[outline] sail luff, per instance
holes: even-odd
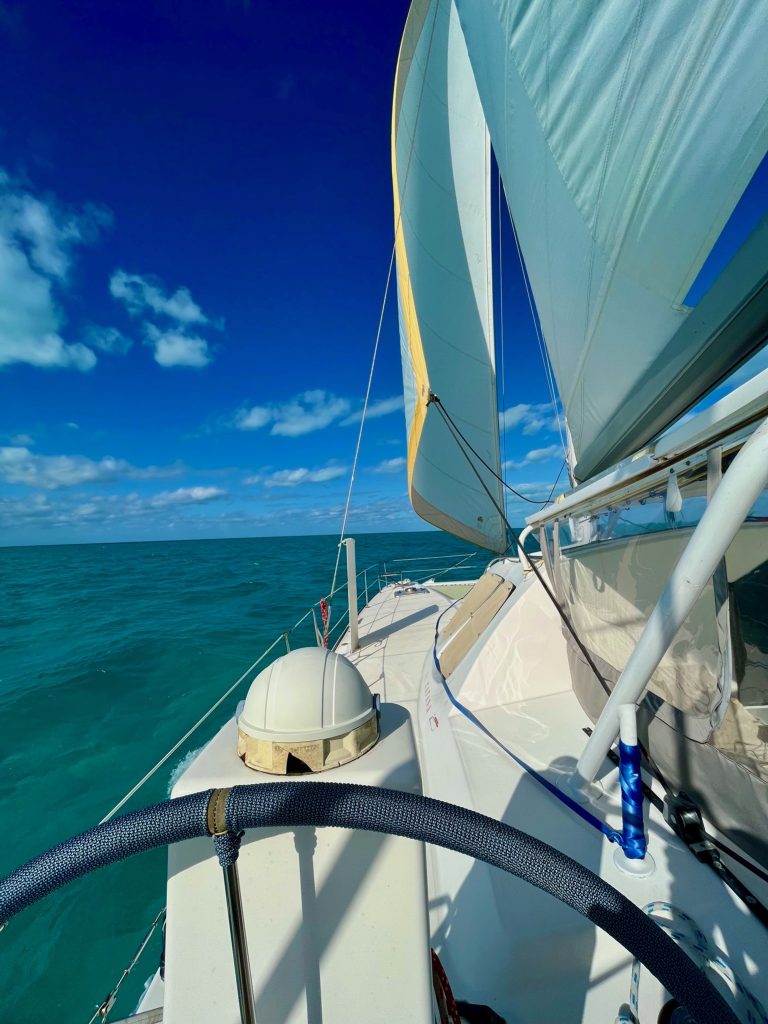
[[[392,133],[392,163],[398,291],[408,444],[408,487],[413,509],[427,521],[466,540],[500,552],[507,548],[502,496],[498,413],[494,362],[490,246],[490,155],[488,135],[453,0],[418,1],[411,9],[403,39],[394,90]],[[435,392],[481,459],[462,448],[428,398]]]
[[[401,42],[396,71],[391,126],[391,157],[395,230],[395,245],[399,309],[399,321],[404,332],[407,350],[400,353],[404,365],[409,361],[413,376],[413,387],[416,397],[410,409],[410,427],[407,443],[407,472],[410,491],[416,457],[426,415],[429,384],[424,353],[415,306],[403,229],[401,202],[401,185],[398,174],[397,137],[405,82],[412,64],[416,47],[430,10],[429,0],[416,0],[411,7]],[[410,137],[409,156],[404,176],[403,189],[407,183],[414,140]]]

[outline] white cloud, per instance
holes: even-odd
[[[396,498],[375,499],[367,502],[361,501],[353,504],[350,510],[350,519],[353,529],[363,526],[373,527],[377,532],[391,527],[386,525],[405,522],[419,529],[424,528],[422,523],[413,512],[407,496],[403,495],[400,499]],[[338,523],[343,513],[343,506],[336,506],[325,508],[315,508],[308,510],[307,515],[310,521]]]
[[[144,325],[148,344],[153,348],[155,361],[163,367],[173,367],[180,366],[198,368],[204,367],[210,363],[212,357],[206,340],[198,336],[184,334],[181,330],[173,329],[165,331],[158,328],[152,324],[148,323]]]
[[[321,390],[308,391],[292,402],[278,409],[271,431],[273,435],[292,436],[299,436],[322,429],[347,412],[349,408],[348,400],[336,397]]]
[[[137,317],[152,314],[171,322],[170,326],[160,327],[145,319],[142,325],[146,342],[153,350],[155,361],[163,367],[186,367],[201,368],[211,363],[212,355],[207,340],[197,334],[187,333],[192,325],[210,325],[210,321],[192,297],[188,288],[180,287],[172,293],[167,292],[159,279],[148,275],[130,274],[122,270],[115,270],[110,278],[109,287],[111,295],[123,304],[131,316]],[[129,340],[115,332],[124,342]],[[109,332],[115,329],[104,329]]]
[[[31,497],[17,498],[0,498],[0,523],[8,526],[29,524],[47,520],[52,515],[53,507],[46,496],[39,494]]]
[[[336,465],[330,465],[313,469],[302,468],[278,470],[265,475],[247,478],[245,482],[262,483],[267,487],[293,487],[304,484],[311,484],[328,482],[346,475],[348,471],[348,467]]]
[[[404,469],[407,461],[405,457],[396,457],[384,460],[374,467],[372,467],[371,471],[378,474],[387,474],[398,473]]]
[[[0,498],[0,526],[13,529],[40,528],[46,529],[87,528],[89,535],[95,529],[105,528],[109,530],[130,524],[162,523],[163,528],[170,526],[172,521],[169,516],[183,516],[184,509],[205,505],[227,496],[227,492],[217,487],[191,486],[144,497],[136,493],[122,494],[95,494],[85,499],[82,495],[62,493],[54,498],[48,494],[37,494],[20,498]]]
[[[42,368],[56,368],[71,367],[82,370],[92,369],[97,359],[92,352],[80,343],[66,344],[58,332],[63,323],[63,316],[54,298],[51,281],[32,267],[26,254],[0,235],[0,366],[15,363],[23,363]]]
[[[99,326],[91,324],[84,331],[84,342],[92,348],[96,348],[104,352],[114,354],[124,354],[133,346],[133,341],[116,328]]]
[[[280,436],[300,436],[323,429],[336,421],[341,427],[359,423],[362,413],[361,409],[350,413],[351,401],[319,388],[307,391],[284,403],[257,405],[243,409],[235,416],[234,425],[240,430],[256,430],[271,424],[270,434]],[[375,419],[403,408],[403,397],[396,396],[391,398],[377,400],[369,405],[366,418]]]
[[[385,399],[380,399],[370,403],[366,412],[366,419],[376,419],[388,414],[402,410],[404,407],[404,400],[402,394]],[[362,416],[362,408],[351,414],[341,421],[341,426],[347,426],[355,423],[359,423]]]
[[[558,458],[563,459],[563,451],[560,445],[555,444],[546,447],[530,450],[526,456],[526,462],[531,463],[538,462]]]
[[[171,506],[185,505],[206,503],[226,496],[227,492],[220,488],[212,486],[194,486],[179,488],[175,490],[162,492],[149,499],[147,503],[151,508],[165,508]]]
[[[554,459],[558,459],[562,461],[564,457],[561,445],[554,444],[546,447],[534,449],[528,452],[522,460],[510,460],[504,463],[504,469],[520,469],[531,464]]]
[[[94,353],[82,343],[69,344],[59,334],[66,319],[58,301],[65,292],[76,248],[94,241],[100,231],[110,220],[109,212],[94,206],[86,206],[78,211],[67,209],[52,198],[40,200],[0,170],[0,366],[23,362],[41,368],[74,368],[83,371],[91,369],[97,361]]]
[[[273,416],[273,411],[266,407],[255,406],[248,410],[244,410],[236,417],[236,424],[240,430],[247,430],[258,429],[264,426],[272,420]]]
[[[101,483],[123,479],[151,479],[172,476],[181,471],[179,467],[136,467],[126,461],[108,456],[97,461],[81,455],[61,455],[49,456],[36,454],[23,446],[0,447],[0,481],[11,484],[20,484],[35,488],[49,490],[94,483]]]
[[[130,274],[122,270],[115,270],[110,278],[109,287],[111,295],[123,304],[132,316],[139,316],[149,311],[168,318],[182,325],[207,324],[209,320],[186,287],[181,287],[171,294],[167,292],[159,279],[149,275]]]
[[[9,440],[12,445],[17,446],[29,446],[35,443],[31,435],[24,433],[20,433],[10,437]]]
[[[558,428],[558,416],[553,414],[552,404],[544,403],[521,403],[511,406],[499,414],[500,430],[507,430],[520,428],[525,435],[532,435],[544,429],[555,432]]]
[[[274,435],[295,437],[304,435],[324,428],[348,413],[350,405],[349,401],[321,389],[313,389],[303,393],[286,403],[264,406],[257,406],[239,411],[233,424],[239,429],[246,430],[259,429],[272,422],[270,433]]]
[[[74,210],[64,206],[53,197],[46,197],[45,201],[33,195],[0,168],[0,235],[11,240],[27,254],[30,264],[48,277],[64,280],[69,273],[75,247],[95,240],[101,230],[111,223],[112,217],[108,210],[93,204],[85,204],[81,210]]]

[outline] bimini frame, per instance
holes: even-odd
[[[768,408],[768,370],[764,372],[653,445],[577,489],[550,508],[527,519],[530,527],[539,528],[560,517],[595,513],[662,482],[673,466],[682,463],[685,469],[707,460],[708,452],[715,442],[722,442],[724,449],[740,447],[705,509],[646,624],[641,635],[600,716],[576,767],[577,776],[585,783],[592,782],[619,733],[620,706],[638,703],[655,671],[760,494],[768,485],[768,418],[755,429],[753,425]]]

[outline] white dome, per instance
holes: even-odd
[[[273,743],[292,743],[329,739],[357,729],[376,715],[376,703],[360,672],[343,656],[321,647],[298,648],[276,660],[258,675],[251,685],[238,721],[239,731],[249,737]]]

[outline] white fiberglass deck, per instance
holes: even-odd
[[[456,600],[432,590],[416,594],[403,594],[404,586],[390,585],[379,592],[361,612],[359,618],[360,648],[355,652],[350,654],[348,632],[343,636],[336,650],[347,657],[357,666],[373,692],[380,694],[382,701],[401,703],[414,713],[418,697],[424,660],[431,651],[434,639],[436,620]]]
[[[337,649],[356,663],[369,685],[386,700],[404,704],[414,716],[425,794],[476,809],[531,833],[589,867],[641,907],[654,900],[666,901],[690,912],[757,998],[768,1005],[765,971],[765,933],[759,923],[709,869],[695,860],[654,809],[648,809],[649,846],[657,867],[648,879],[632,879],[617,869],[613,860],[616,847],[544,789],[451,704],[431,666],[436,618],[451,602],[438,592],[396,596],[397,586],[377,594],[360,615],[360,650],[350,654],[346,636]],[[434,849],[429,853],[432,942],[442,957],[457,997],[491,1005],[510,1024],[546,1021],[611,1021],[629,997],[631,959],[625,950],[570,909],[515,878],[456,854]],[[572,692],[564,642],[556,614],[534,580],[522,584],[451,678],[451,690],[503,744],[555,783],[565,784],[586,741],[583,729],[591,724]],[[616,770],[607,764],[590,809],[595,816],[620,829],[620,799]],[[641,1019],[655,1020],[664,999],[658,984],[644,971],[640,987]],[[753,877],[744,878],[759,898],[768,899],[768,888]]]

